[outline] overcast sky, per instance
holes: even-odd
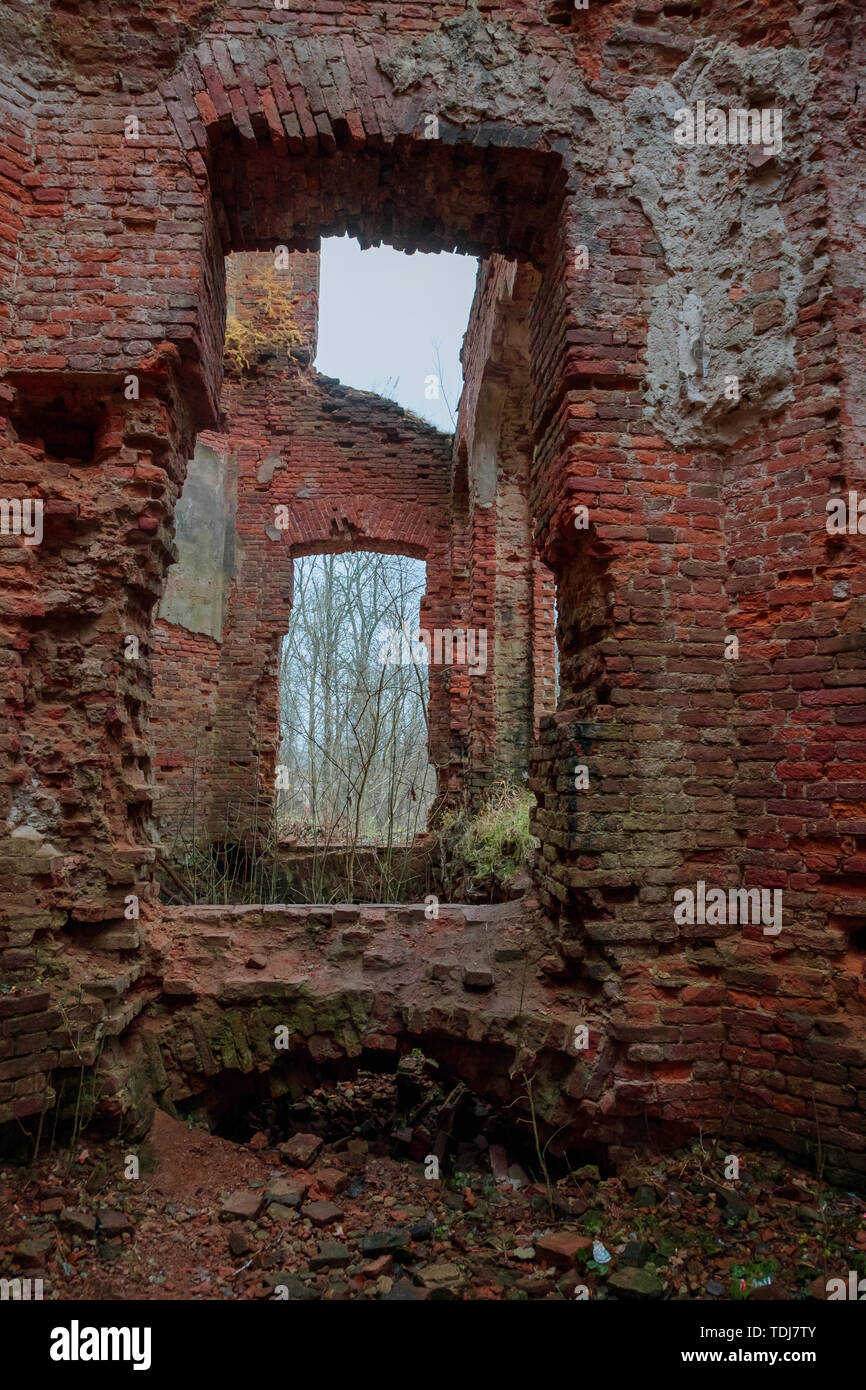
[[[445,401],[446,396],[455,414],[462,381],[459,354],[474,293],[477,260],[456,254],[415,254],[410,256],[386,246],[363,251],[356,240],[345,237],[323,240],[321,252],[320,299],[317,370],[350,386],[388,396],[448,433],[454,429]],[[437,374],[436,352],[438,345],[442,374],[439,399],[427,399],[425,393],[434,388],[426,379]]]

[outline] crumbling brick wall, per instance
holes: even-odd
[[[554,708],[553,606],[544,604],[537,583],[534,523],[529,504],[531,460],[528,311],[539,280],[533,269],[496,256],[482,266],[463,349],[464,384],[455,439],[455,459],[465,460],[467,525],[469,541],[469,620],[473,628],[486,632],[487,670],[468,681],[469,762],[468,789],[476,800],[495,778],[505,778],[520,785],[527,776],[530,747],[538,715]]]
[[[292,287],[300,340],[290,346],[263,343],[248,366],[227,373],[222,398],[223,429],[202,434],[187,486],[203,487],[204,452],[219,463],[204,501],[186,493],[179,504],[192,510],[191,530],[219,532],[208,498],[224,490],[231,470],[230,548],[220,532],[201,562],[189,546],[184,570],[169,587],[157,629],[160,646],[154,674],[155,732],[161,788],[160,817],[164,831],[221,840],[239,838],[268,825],[274,806],[274,780],[279,731],[277,682],[281,643],[291,622],[293,558],[312,553],[359,549],[408,554],[426,561],[427,583],[421,606],[421,627],[432,630],[452,627],[450,480],[451,439],[386,399],[351,389],[310,369],[317,327],[318,256],[294,256],[284,272],[275,270],[272,256],[236,256],[229,278],[230,305],[243,323],[260,324],[264,298],[251,287],[259,275],[284,275]],[[444,792],[459,774],[463,751],[452,743],[450,671],[441,661],[430,666],[429,749]],[[211,594],[223,587],[227,598],[220,614],[201,613],[193,598],[196,573]]]
[[[828,537],[826,500],[863,492],[863,187],[845,163],[862,138],[863,9],[808,0],[665,6],[654,0],[611,0],[574,13],[556,0],[472,4],[255,7],[176,2],[150,6],[150,27],[115,7],[94,10],[87,25],[58,8],[49,27],[8,6],[0,25],[10,157],[4,163],[2,344],[3,487],[45,500],[45,541],[3,537],[2,966],[17,990],[1,1002],[0,1120],[43,1111],[73,1053],[63,1041],[79,983],[90,988],[78,1043],[92,1060],[98,1020],[122,1041],[101,1054],[101,1109],[139,1117],[144,1099],[123,1047],[131,1019],[159,990],[158,974],[144,971],[153,908],[153,759],[149,715],[152,618],[172,553],[171,520],[196,433],[219,430],[226,253],[315,249],[318,236],[347,230],[364,240],[530,263],[539,280],[528,305],[529,509],[540,559],[556,575],[562,695],[533,749],[539,892],[558,936],[547,964],[567,998],[595,992],[607,1009],[591,1035],[592,1090],[577,1067],[570,1095],[607,1143],[640,1115],[649,1134],[687,1122],[765,1137],[805,1153],[820,1139],[831,1168],[861,1178],[866,1168],[861,731],[865,726],[862,531]],[[672,135],[677,110],[700,102],[781,107],[786,133],[780,150],[677,147]],[[676,922],[673,894],[696,883],[784,890],[785,918],[778,937],[753,925]],[[489,520],[470,510],[468,434],[454,464],[452,558],[466,602],[496,623],[496,578],[471,568],[487,552]],[[478,691],[483,717],[472,731],[468,702],[450,724],[489,764],[497,744],[488,692]],[[105,940],[130,895],[142,905],[139,924]],[[126,659],[126,636],[140,639],[139,662]],[[575,764],[588,767],[588,785],[575,788]]]

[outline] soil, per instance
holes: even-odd
[[[833,1189],[782,1156],[698,1140],[675,1154],[639,1160],[612,1176],[587,1163],[540,1164],[530,1128],[521,1133],[459,1086],[446,1095],[423,1058],[412,1057],[400,1076],[365,1073],[292,1102],[270,1102],[225,1121],[226,1138],[159,1111],[149,1135],[140,1145],[84,1137],[74,1148],[43,1154],[26,1167],[5,1166],[0,1175],[0,1275],[44,1279],[44,1297],[62,1300],[335,1299],[802,1299],[826,1296],[826,1279],[866,1273],[866,1205],[862,1196]]]

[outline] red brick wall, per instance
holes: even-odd
[[[203,643],[174,624],[161,623],[161,643],[155,667],[156,736],[163,826],[176,829],[182,816],[189,831],[195,737],[204,720],[205,740],[199,735],[195,777],[202,780],[200,807],[208,806],[200,827],[222,836],[230,823],[238,834],[267,824],[273,807],[274,768],[278,743],[277,681],[280,647],[291,618],[293,556],[333,550],[366,549],[413,555],[426,561],[427,585],[421,608],[421,626],[429,629],[450,627],[452,610],[450,505],[449,491],[451,439],[382,398],[346,387],[303,366],[315,339],[316,256],[293,257],[290,275],[303,307],[300,319],[305,341],[291,365],[266,354],[248,371],[227,375],[222,398],[224,433],[204,433],[199,442],[238,462],[235,569],[221,641]],[[457,689],[449,693],[449,673],[434,664],[430,673],[429,745],[444,791],[461,761],[461,749],[452,745],[453,702],[460,697]],[[249,292],[248,281],[272,262],[264,256],[236,256],[231,287],[238,315],[253,321],[261,303]],[[277,527],[279,505],[288,508],[288,527]]]
[[[6,367],[8,353],[20,345],[10,340],[13,315],[12,293],[16,278],[19,239],[25,226],[24,213],[32,213],[33,189],[38,190],[39,202],[44,205],[47,200],[45,188],[40,187],[33,173],[35,130],[33,115],[35,90],[26,80],[10,73],[0,93],[0,218],[0,280],[8,292],[0,298],[0,366]]]
[[[152,728],[155,752],[155,770],[159,794],[156,806],[162,842],[170,855],[177,855],[182,847],[207,839],[212,821],[214,767],[214,732],[219,681],[220,643],[208,634],[193,632],[159,617],[154,625],[153,704]]]
[[[469,679],[469,789],[477,799],[494,779],[504,777],[521,784],[526,777],[535,720],[535,689],[543,668],[552,673],[553,614],[551,604],[546,632],[540,630],[538,650],[533,646],[534,629],[544,626],[545,612],[535,601],[533,521],[529,509],[531,455],[528,311],[539,278],[531,268],[496,257],[482,265],[463,350],[464,384],[456,436],[456,453],[465,459],[469,536],[469,578],[471,625],[487,634],[487,672]]]
[[[532,613],[531,646],[533,662],[533,737],[537,741],[542,715],[555,713],[556,707],[557,661],[555,607],[555,578],[546,565],[535,554],[532,564]]]
[[[154,876],[153,772],[149,722],[152,620],[173,545],[168,528],[192,434],[169,372],[153,372],[136,402],[123,402],[119,392],[101,399],[88,457],[63,456],[53,392],[17,425],[35,429],[41,419],[52,448],[35,438],[19,438],[12,422],[4,422],[0,476],[10,495],[39,497],[44,503],[43,544],[29,547],[17,536],[2,537],[5,577],[0,639],[3,651],[0,799],[5,833],[0,844],[0,961],[4,982],[14,990],[0,1001],[0,1123],[39,1113],[74,1090],[71,1078],[100,1058],[105,1114],[147,1113],[146,1095],[129,1092],[130,1077],[117,1038],[154,995],[152,989],[132,989],[144,972],[139,948],[159,914]],[[70,392],[64,405],[70,452],[83,444],[87,403]],[[124,960],[113,949],[117,927],[123,928]]]
[[[866,1167],[861,1085],[864,1048],[862,951],[848,944],[862,919],[862,761],[857,737],[865,718],[862,541],[853,537],[833,553],[823,524],[831,477],[847,487],[863,467],[850,458],[838,390],[838,329],[849,352],[846,386],[862,371],[849,309],[863,294],[843,256],[840,293],[827,294],[824,221],[835,191],[827,186],[826,146],[819,145],[784,193],[786,230],[808,270],[797,302],[790,404],[734,446],[673,449],[647,427],[641,388],[648,358],[644,342],[661,247],[636,204],[607,205],[604,226],[592,227],[575,204],[575,240],[589,244],[592,275],[572,276],[563,237],[562,276],[578,298],[565,364],[564,408],[557,418],[537,393],[549,434],[537,444],[534,503],[547,559],[557,573],[562,691],[558,716],[543,722],[534,764],[542,898],[560,904],[565,948],[577,921],[582,963],[575,973],[621,1002],[607,1034],[621,1049],[614,1071],[613,1108],[636,1114],[642,1107],[669,1124],[697,1117],[807,1154],[813,1148],[815,1117],[833,1146],[832,1162]],[[777,939],[749,926],[679,928],[672,920],[672,891],[697,882],[783,888],[785,925]],[[757,238],[730,292],[758,336],[771,320],[782,247],[770,238],[764,256]],[[551,272],[534,308],[533,367],[547,377],[545,346],[556,333],[563,281]],[[851,90],[828,97],[827,108],[844,120]],[[571,772],[581,763],[590,768],[589,790],[574,790]],[[722,659],[726,634],[740,636],[739,660]],[[577,506],[588,508],[589,532],[573,530]]]
[[[789,192],[787,225],[809,274],[799,303],[792,406],[741,441],[725,461],[721,499],[727,569],[728,630],[740,635],[740,659],[729,666],[736,735],[725,770],[733,797],[725,805],[736,834],[736,868],[747,884],[772,884],[784,891],[784,931],[772,942],[731,938],[720,948],[726,1039],[721,1055],[740,1083],[735,1115],[749,1131],[803,1152],[809,1119],[821,1124],[824,1141],[838,1149],[865,1150],[862,1087],[866,1013],[866,884],[864,781],[866,777],[866,581],[862,537],[828,535],[826,503],[836,491],[864,490],[863,430],[853,398],[864,384],[863,318],[852,313],[863,301],[863,280],[844,250],[854,225],[864,226],[863,185],[844,176],[834,121],[826,120],[809,169]],[[755,314],[771,298],[778,243],[770,236],[759,244],[744,287],[755,295]],[[841,246],[836,275],[822,255],[828,202]],[[854,75],[839,74],[824,109],[841,117]],[[836,52],[847,51],[841,29]],[[731,728],[727,712],[717,722]]]
[[[17,13],[0,20],[8,156],[0,251],[13,282],[5,288],[3,486],[45,496],[50,529],[41,549],[5,543],[3,615],[3,964],[20,986],[0,1034],[0,1120],[43,1108],[70,1058],[55,1015],[80,980],[97,985],[83,1019],[119,1037],[153,992],[139,947],[94,946],[91,935],[123,913],[125,890],[152,897],[151,623],[171,551],[170,523],[194,430],[219,429],[225,254],[287,246],[304,252],[329,232],[531,262],[540,282],[528,308],[529,453],[525,511],[557,583],[562,694],[533,751],[539,893],[553,915],[563,994],[593,1020],[591,1056],[576,1061],[569,1091],[599,1143],[701,1123],[806,1149],[820,1136],[831,1176],[866,1171],[862,941],[864,832],[860,730],[864,727],[862,536],[830,544],[822,519],[828,490],[862,484],[863,183],[849,168],[863,131],[854,91],[863,74],[862,7],[715,0],[687,15],[653,0],[618,0],[566,18],[558,4],[292,6],[278,22],[271,7],[209,7],[186,0],[131,26],[122,10],[82,22],[58,11],[47,35]],[[381,489],[404,453],[448,468],[438,443],[382,405],[288,371],[283,381],[227,383],[227,434],[249,497],[239,512],[238,584],[213,707],[217,752],[270,752],[267,687],[290,596],[290,543],[263,535],[261,509],[292,494],[298,544],[414,542],[433,566],[435,602],[455,616],[503,621],[502,531],[525,484],[514,479],[506,508],[481,513],[467,485],[451,500],[414,475],[410,497]],[[663,139],[667,80],[691,98],[700,38],[728,87],[783,92],[791,143],[778,163],[747,157],[701,197],[701,173]],[[690,274],[706,299],[711,361],[742,360],[746,398],[738,417],[697,403],[665,356]],[[672,916],[673,891],[698,880],[784,887],[787,920],[778,939],[752,929],[678,928]],[[438,726],[455,766],[496,763],[495,688],[455,676]],[[456,477],[476,442],[469,426],[492,358],[506,402],[519,368],[496,349],[494,259],[488,324],[479,324]],[[105,1110],[139,1115],[145,1092],[115,1044],[103,1055]],[[363,418],[368,451],[339,449],[339,413]],[[735,194],[747,216],[712,228],[703,213]],[[315,458],[331,490],[300,498],[306,458]],[[199,643],[196,694],[211,682],[210,649]],[[762,218],[779,233],[778,247],[755,257]],[[267,480],[257,475],[276,439],[286,458]],[[45,1014],[39,1045],[26,1043],[26,1017]],[[124,660],[124,634],[141,638],[141,664]],[[130,108],[142,122],[139,142],[123,139]],[[589,790],[572,788],[576,761],[589,765]],[[736,662],[719,650],[730,632],[741,639]],[[261,710],[264,722],[233,723],[237,709]],[[139,377],[140,399],[123,394],[129,373]],[[574,529],[576,507],[588,508],[589,530]],[[578,244],[590,248],[589,271],[576,267]],[[52,946],[48,976],[35,947]],[[265,595],[243,581],[266,573]]]

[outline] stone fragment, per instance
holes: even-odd
[[[263,1282],[268,1289],[273,1291],[273,1297],[293,1301],[315,1301],[321,1299],[321,1293],[316,1289],[307,1285],[293,1273],[283,1272],[265,1274]]]
[[[265,1190],[265,1196],[268,1203],[278,1203],[284,1207],[293,1208],[299,1207],[309,1189],[310,1183],[299,1179],[272,1179]]]
[[[522,947],[511,945],[506,945],[495,948],[494,953],[495,961],[504,963],[513,962],[523,959],[525,953]]]
[[[237,1257],[241,1257],[251,1252],[252,1247],[244,1231],[240,1229],[235,1229],[229,1232],[229,1249],[231,1254]]]
[[[111,928],[101,931],[91,940],[90,945],[92,949],[107,952],[137,950],[141,939],[140,932],[137,928],[129,927],[127,928]]]
[[[664,1286],[658,1277],[646,1270],[635,1268],[627,1268],[613,1272],[607,1280],[607,1287],[625,1299],[649,1299],[661,1297],[664,1291]]]
[[[725,1205],[726,1216],[737,1221],[745,1221],[748,1216],[750,1208],[749,1203],[740,1194],[730,1191],[726,1191],[722,1194]]]
[[[463,984],[465,989],[471,991],[488,991],[494,988],[495,981],[493,972],[485,968],[470,968],[463,971]]]
[[[269,1205],[267,1213],[272,1220],[278,1222],[290,1222],[298,1219],[298,1211],[282,1203],[276,1202]]]
[[[339,1169],[330,1168],[316,1170],[315,1180],[319,1188],[330,1196],[335,1196],[342,1192],[348,1187],[350,1179],[348,1174]]]
[[[362,1238],[361,1245],[362,1254],[369,1257],[385,1254],[395,1254],[406,1250],[410,1238],[409,1231],[404,1228],[393,1228],[369,1234]]]
[[[16,1263],[25,1268],[41,1268],[54,1245],[54,1240],[49,1236],[28,1238],[16,1245],[14,1254]]]
[[[624,1267],[628,1266],[642,1268],[646,1263],[652,1253],[652,1245],[647,1241],[632,1241],[627,1243],[617,1262]]]
[[[444,1262],[421,1267],[418,1271],[418,1278],[423,1286],[433,1291],[442,1290],[456,1291],[466,1283],[465,1277],[458,1266],[452,1263]]]
[[[657,1196],[655,1190],[648,1185],[642,1184],[636,1190],[634,1194],[633,1201],[636,1208],[655,1208],[657,1201]]]
[[[63,1229],[67,1230],[77,1235],[89,1236],[95,1233],[97,1223],[95,1217],[89,1213],[76,1209],[65,1209],[61,1212],[59,1223]]]
[[[393,1271],[394,1263],[392,1254],[383,1254],[370,1262],[363,1268],[362,1273],[364,1277],[377,1279],[384,1275],[390,1275]]]
[[[579,1252],[585,1250],[591,1251],[593,1244],[592,1240],[577,1233],[567,1232],[548,1233],[538,1238],[535,1243],[536,1254],[543,1263],[553,1265],[559,1268],[571,1268],[575,1266]]]
[[[308,1203],[301,1208],[301,1216],[311,1221],[314,1226],[321,1227],[331,1224],[342,1219],[344,1214],[342,1209],[332,1202],[326,1201],[316,1201]]]
[[[320,1152],[323,1146],[323,1141],[318,1135],[300,1133],[277,1146],[278,1151],[285,1162],[299,1167],[306,1168],[313,1162]]]
[[[351,1261],[351,1253],[346,1245],[338,1241],[324,1241],[316,1254],[310,1258],[310,1264],[313,1269],[328,1268],[341,1268],[347,1266]]]
[[[264,1195],[261,1190],[241,1189],[232,1193],[223,1201],[220,1211],[221,1219],[232,1220],[255,1220],[260,1213],[264,1204]]]
[[[390,1291],[386,1296],[388,1301],[423,1301],[431,1298],[431,1290],[413,1283],[409,1280],[404,1278],[394,1282]]]
[[[133,1224],[130,1218],[126,1213],[115,1208],[107,1208],[100,1210],[97,1214],[100,1231],[109,1236],[115,1237],[133,1230]]]

